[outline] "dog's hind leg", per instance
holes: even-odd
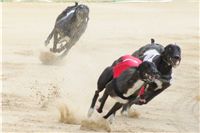
[[[60,38],[59,39],[58,43],[66,42],[67,44],[69,42],[70,38],[69,36],[64,36],[66,37]]]
[[[99,96],[99,93],[103,90],[96,90],[93,98],[92,101],[90,108],[88,112],[88,116],[89,118],[92,114],[93,113],[96,102]],[[101,113],[106,100],[108,96],[108,91],[107,88],[104,92],[102,99],[102,101],[99,108],[96,110],[100,113]]]
[[[50,42],[50,41],[52,38],[54,34],[54,28],[47,38],[45,42],[45,46],[47,46]]]
[[[61,52],[64,51],[62,54],[62,56],[64,56],[67,55],[69,51],[73,45],[69,45],[73,42],[70,41],[70,38],[68,36],[63,37],[62,39],[60,39],[58,43],[62,43],[62,42],[65,42],[65,44],[64,45],[62,45],[59,48],[57,48],[57,51],[59,53]],[[60,56],[60,57],[62,57]],[[65,50],[65,51],[64,50]]]
[[[92,114],[94,110],[94,107],[99,96],[99,93],[104,90],[105,87],[108,82],[112,80],[112,74],[113,76],[112,72],[112,68],[111,67],[107,67],[102,73],[99,78],[97,84],[97,91],[96,89],[95,94],[93,98],[92,103],[88,112],[88,116],[89,118]]]
[[[88,117],[91,117],[92,113],[93,113],[95,104],[96,104],[97,99],[99,95],[99,90],[96,90],[93,98],[92,101],[90,108],[88,112]]]
[[[109,89],[106,89],[104,92],[103,97],[102,95],[102,100],[100,104],[100,107],[96,110],[100,113],[102,113],[103,108],[106,101],[109,95]]]
[[[107,119],[108,117],[112,116],[113,117],[118,109],[119,110],[122,107],[123,104],[119,103],[119,102],[115,103],[115,104],[105,116],[103,116],[103,118]],[[112,121],[109,122],[112,123]],[[113,115],[113,116],[112,115]]]
[[[113,72],[112,67],[108,66],[110,67],[105,68],[103,72],[101,74],[97,82],[97,84],[98,90],[102,91],[105,87],[107,83],[111,81],[113,77]]]
[[[113,79],[113,72],[112,67],[108,66],[110,67],[105,68],[103,72],[101,74],[97,82],[97,84],[98,90],[102,91],[105,87],[107,84],[108,83]],[[100,103],[102,99],[102,96],[99,100]]]

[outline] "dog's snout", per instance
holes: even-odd
[[[171,58],[172,64],[172,66],[175,67],[179,65],[181,60],[181,57],[177,55],[178,56],[174,56]]]
[[[173,57],[174,59],[179,60],[180,58],[181,57],[177,55]]]

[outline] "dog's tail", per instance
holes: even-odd
[[[78,2],[76,0],[75,5],[76,6],[78,6]]]
[[[152,37],[151,40],[151,44],[155,43],[155,41]]]

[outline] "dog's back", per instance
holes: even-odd
[[[149,56],[149,52],[150,53],[150,57],[151,56],[154,54],[159,55],[164,51],[164,46],[160,45],[162,44],[155,43],[155,40],[153,39],[151,39],[151,43],[150,44],[146,44],[146,45],[142,47],[138,50],[133,53],[132,56],[134,56],[142,60],[143,60],[148,53]],[[152,53],[153,50],[154,53]],[[149,51],[150,51],[152,52],[150,52]]]
[[[88,14],[86,13],[85,17],[80,20],[76,19],[76,11],[79,7],[80,6],[83,8],[84,8],[88,9],[89,8],[85,5],[77,5],[75,6],[74,6],[67,10],[63,16],[57,21],[55,25],[55,29],[62,35],[64,36],[68,36],[73,39],[74,38],[80,38],[80,37],[83,33],[85,30],[87,26],[88,20]],[[77,22],[80,21],[82,22]],[[85,9],[81,9],[83,10]]]

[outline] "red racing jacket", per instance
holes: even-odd
[[[139,58],[131,56],[132,55],[125,55],[121,57],[120,56],[121,61],[122,62],[120,62],[113,67],[113,78],[115,78],[119,77],[121,73],[122,73],[126,70],[131,67],[138,67],[142,62]],[[138,96],[142,96],[143,95],[145,91],[144,88],[145,90],[144,85],[140,90],[138,94]]]

